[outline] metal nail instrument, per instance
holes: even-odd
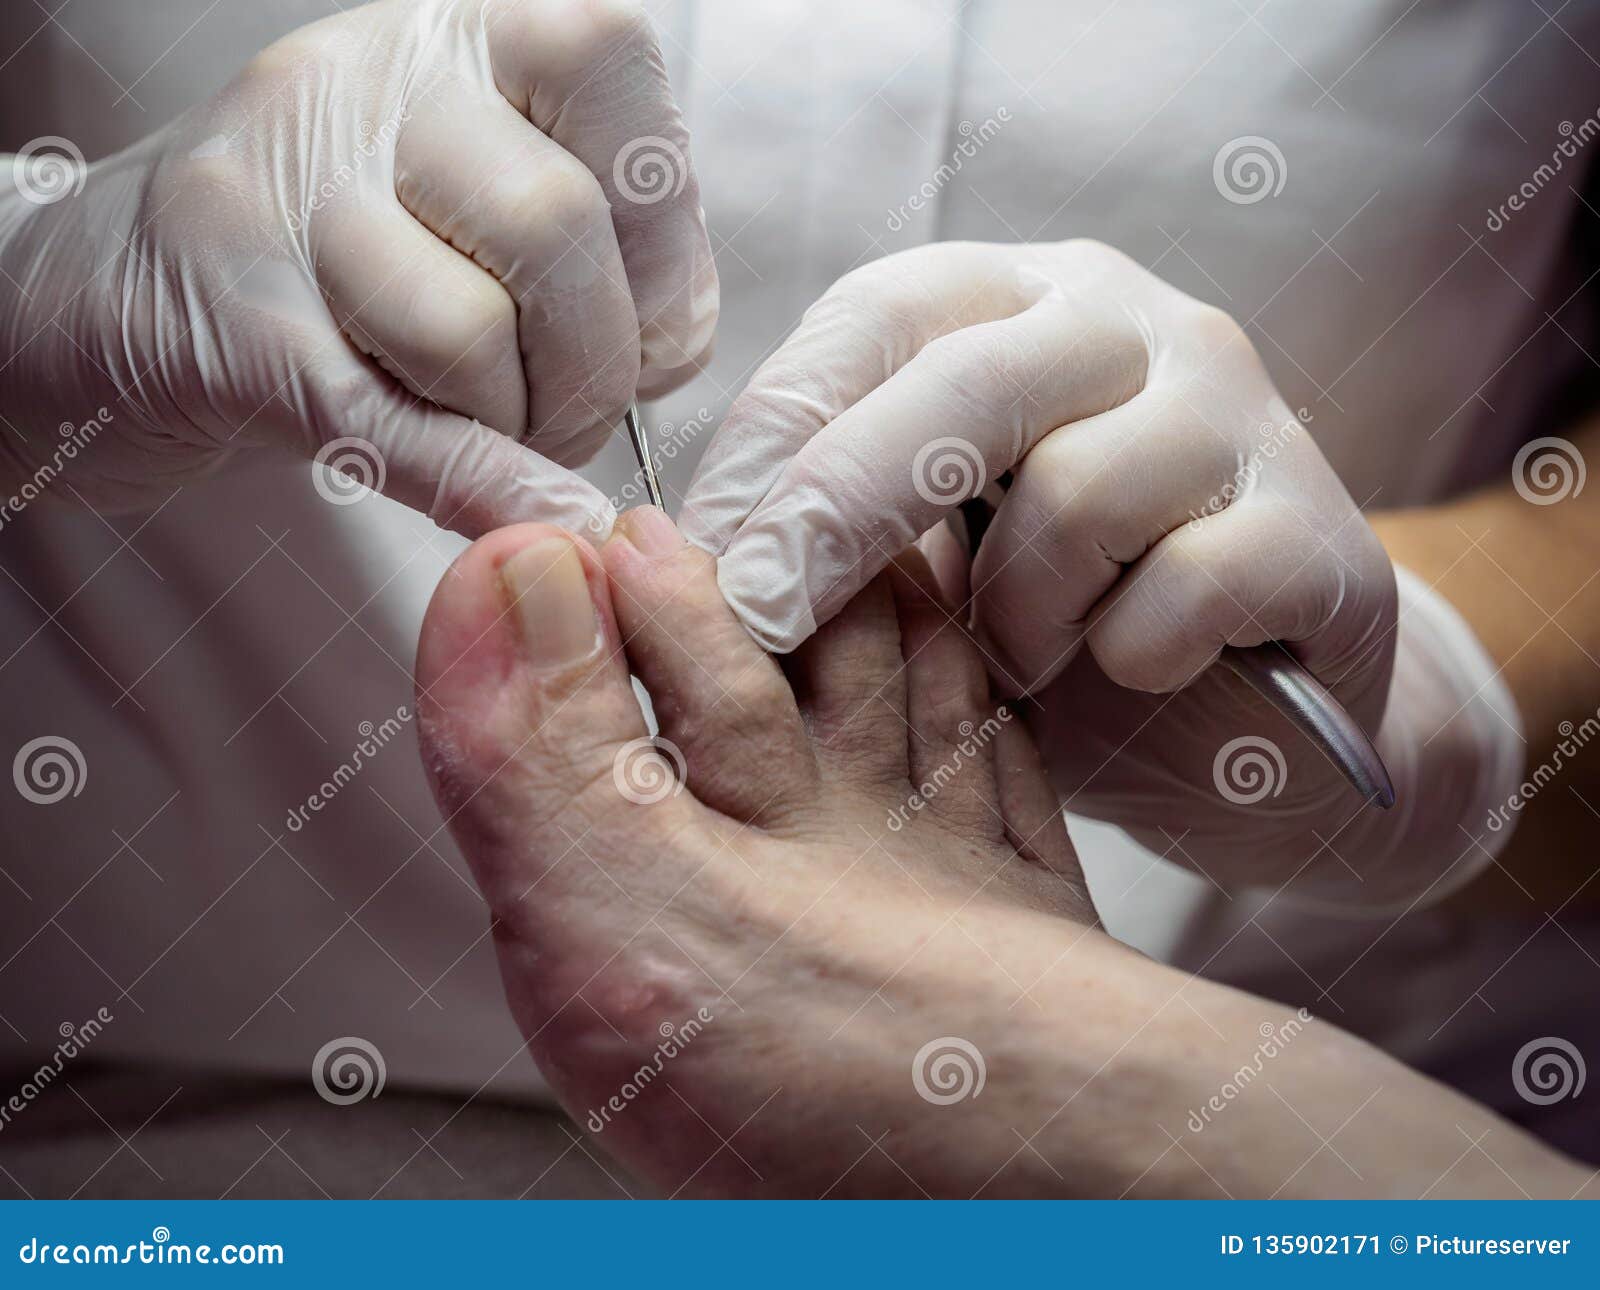
[[[1395,803],[1395,794],[1387,769],[1372,742],[1339,701],[1278,642],[1269,642],[1251,647],[1224,647],[1217,662],[1247,683],[1330,758],[1364,799],[1388,810]]]
[[[640,417],[637,401],[631,403],[625,414],[624,420],[651,504],[664,510],[664,501],[650,445]]]
[[[1217,662],[1240,678],[1325,754],[1365,800],[1388,810],[1395,803],[1392,781],[1379,753],[1357,722],[1323,684],[1276,641],[1250,647],[1224,647]],[[625,413],[625,422],[650,500],[656,507],[663,507],[663,496],[649,443],[635,401]],[[963,504],[962,511],[967,523],[969,548],[974,553],[993,513],[993,505],[980,497]],[[1010,479],[1004,476],[997,483],[1002,490]]]
[[[1223,647],[1217,663],[1238,676],[1323,752],[1366,801],[1389,810],[1396,798],[1387,768],[1370,739],[1346,709],[1309,670],[1297,661],[1280,642],[1268,642],[1252,647]],[[981,496],[962,504],[969,549],[974,554],[994,512],[993,502]],[[1001,496],[1010,481],[1009,472],[996,481]]]

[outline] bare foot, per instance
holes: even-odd
[[[424,626],[417,667],[422,738],[437,796],[489,902],[508,998],[534,1055],[566,1109],[624,1163],[668,1194],[1198,1194],[1360,1190],[1276,1102],[1235,1111],[1229,1130],[1172,1150],[1189,1112],[1261,1042],[1262,1018],[1288,1012],[1144,961],[1100,932],[1060,815],[1022,722],[990,704],[981,660],[942,605],[927,566],[914,554],[874,584],[782,667],[753,644],[721,600],[709,556],[685,544],[660,512],[633,511],[601,553],[544,525],[518,525],[479,540],[439,586]],[[1314,1117],[1358,1109],[1384,1144],[1415,1116],[1408,1079],[1437,1102],[1450,1096],[1318,1023],[1282,1068],[1318,1070],[1334,1051],[1358,1077],[1315,1091]],[[1447,1175],[1463,1144],[1452,1132],[1409,1162]],[[629,671],[649,690],[662,735],[651,743]],[[1259,1144],[1247,1165],[1233,1134],[1243,1131]],[[1485,1114],[1453,1098],[1457,1123]]]

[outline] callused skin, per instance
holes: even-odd
[[[417,669],[423,746],[440,801],[487,897],[510,1005],[562,1104],[607,1150],[663,1194],[853,1196],[1567,1195],[1595,1189],[1585,1172],[1517,1129],[1326,1024],[1149,961],[1102,933],[1025,724],[990,704],[978,659],[919,554],[909,553],[781,666],[752,643],[722,602],[710,557],[685,543],[660,511],[631,511],[601,552],[544,525],[517,525],[480,539],[443,580],[425,622]],[[663,742],[650,747],[629,670],[650,690]]]

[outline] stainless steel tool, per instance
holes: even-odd
[[[1224,647],[1217,663],[1233,672],[1288,720],[1330,759],[1364,800],[1388,810],[1396,802],[1392,782],[1381,757],[1364,731],[1338,700],[1278,642],[1269,642],[1253,647]],[[651,503],[663,508],[663,497],[650,446],[635,402],[625,414],[625,422]],[[971,551],[975,551],[994,509],[990,503],[978,498],[963,506]],[[996,481],[1003,490],[1007,479]]]
[[[1217,661],[1243,680],[1328,756],[1362,797],[1386,810],[1395,804],[1395,792],[1384,762],[1369,738],[1339,701],[1278,642],[1269,642],[1251,647],[1225,647]]]
[[[1235,674],[1302,732],[1339,770],[1364,800],[1387,810],[1395,804],[1395,794],[1387,768],[1371,740],[1344,707],[1311,672],[1298,662],[1280,642],[1268,642],[1252,647],[1223,647],[1217,663]],[[962,504],[961,513],[966,526],[969,551],[974,554],[1011,477],[1007,471],[982,495]]]
[[[637,402],[632,402],[627,410],[624,419],[650,500],[655,507],[664,509],[663,495],[647,435],[643,428]]]

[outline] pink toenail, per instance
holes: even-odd
[[[596,654],[604,640],[580,556],[573,544],[562,537],[540,538],[505,561],[500,575],[527,654],[533,662],[542,667],[566,667]]]

